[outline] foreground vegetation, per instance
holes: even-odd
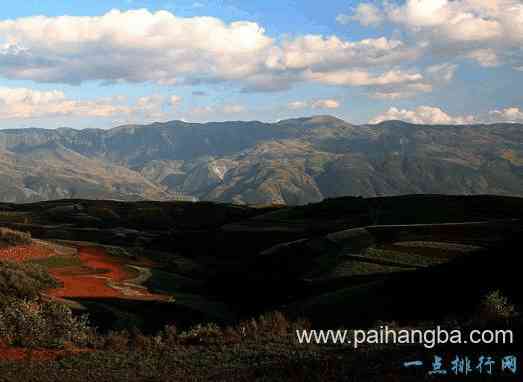
[[[423,350],[419,345],[367,345],[356,350],[350,345],[334,345],[298,344],[294,331],[310,328],[310,323],[304,320],[290,321],[282,314],[278,312],[263,315],[256,319],[246,320],[232,326],[222,327],[212,324],[196,326],[182,332],[174,325],[169,325],[155,335],[145,336],[138,330],[109,332],[103,335],[88,327],[84,319],[73,318],[66,307],[39,301],[14,303],[9,309],[18,313],[19,325],[12,325],[6,333],[11,333],[7,338],[12,339],[15,332],[31,321],[35,330],[20,335],[11,344],[30,348],[65,349],[58,357],[43,360],[30,351],[22,361],[0,360],[0,373],[3,381],[81,381],[87,377],[107,381],[194,381],[198,380],[233,381],[317,381],[338,380],[361,381],[418,381],[420,376],[406,373],[399,365],[404,361],[418,356]],[[479,325],[490,327],[522,327],[515,309],[498,290],[486,296],[472,320],[437,323],[447,327],[475,328]],[[5,307],[0,316],[0,333],[5,333]],[[397,323],[376,323],[382,325],[402,329]],[[436,327],[435,322],[420,324],[420,327]],[[499,349],[491,349],[489,354],[502,354]],[[27,319],[39,316],[38,323]],[[457,349],[437,349],[446,353]]]
[[[3,227],[0,227],[0,247],[5,246],[19,245],[30,244],[31,242],[31,235],[28,233],[18,231]]]
[[[0,363],[0,380],[71,381],[96,378],[102,381],[141,380],[291,380],[418,381],[420,376],[402,373],[400,366],[404,361],[432,355],[418,346],[372,346],[354,350],[351,346],[301,345],[296,343],[293,330],[310,326],[316,329],[371,328],[386,322],[397,327],[432,328],[438,324],[452,328],[509,327],[517,331],[515,338],[520,338],[522,299],[519,268],[513,265],[521,244],[523,199],[494,197],[444,197],[435,195],[369,199],[344,197],[302,207],[254,208],[204,203],[174,203],[67,200],[33,204],[0,206],[10,211],[7,217],[0,214],[0,224],[31,233],[33,237],[60,245],[99,245],[141,277],[148,291],[173,295],[172,301],[135,301],[117,298],[79,297],[70,302],[75,311],[38,296],[56,284],[44,270],[79,265],[73,253],[45,258],[22,264],[0,264],[0,354],[7,354]],[[436,349],[441,353],[516,352],[510,347],[477,347]],[[17,361],[7,356],[18,351]]]

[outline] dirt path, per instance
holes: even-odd
[[[80,267],[69,267],[50,269],[50,274],[63,284],[62,287],[50,290],[46,293],[50,296],[62,298],[75,298],[79,297],[98,298],[109,297],[118,298],[148,300],[163,300],[167,298],[166,296],[153,294],[143,287],[125,281],[136,278],[136,272],[126,268],[121,259],[108,256],[103,249],[94,247],[81,247],[78,251],[78,255],[83,265]]]

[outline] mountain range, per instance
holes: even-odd
[[[31,202],[54,199],[71,198],[138,200],[194,199],[251,204],[284,204],[299,205],[345,195],[370,196],[423,193],[523,195],[523,124],[463,125],[416,125],[398,121],[388,121],[373,125],[353,125],[332,116],[314,116],[269,123],[254,121],[213,122],[200,124],[177,121],[144,125],[126,125],[107,130],[61,128],[52,130],[32,128],[0,130],[0,202]]]

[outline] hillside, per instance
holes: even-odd
[[[522,297],[519,267],[511,266],[519,253],[523,211],[523,197],[415,195],[377,198],[343,197],[303,206],[254,207],[205,202],[200,203],[69,199],[26,204],[0,203],[0,228],[0,252],[0,370],[3,380],[70,380],[80,380],[88,374],[103,380],[299,380],[384,380],[419,381],[423,371],[402,368],[403,362],[422,357],[430,368],[433,354],[488,354],[497,359],[520,350],[519,344],[438,345],[437,349],[428,349],[419,344],[365,344],[356,350],[351,344],[308,345],[297,342],[295,329],[372,329],[385,324],[397,329],[460,328],[464,331],[479,328],[509,328],[520,338]]]
[[[147,125],[127,125],[108,130],[38,129],[0,130],[0,202],[22,202],[69,198],[136,200],[171,200],[179,194],[193,196],[202,200],[255,204],[284,204],[297,205],[320,201],[325,198],[349,195],[374,196],[422,193],[523,195],[523,124],[509,124],[440,126],[415,125],[397,121],[389,121],[374,125],[355,126],[334,117],[318,116],[270,123],[253,122],[189,123],[177,121]]]

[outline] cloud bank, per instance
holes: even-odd
[[[414,109],[401,109],[394,107],[389,108],[387,111],[375,117],[368,122],[374,124],[390,120],[399,120],[416,124],[427,124],[431,125],[444,124],[455,124],[459,125],[464,124],[499,123],[523,123],[523,111],[516,107],[511,107],[499,110],[493,110],[483,114],[475,116],[471,115],[457,116],[453,116],[448,114],[438,107],[424,106],[420,106]]]
[[[55,90],[47,91],[39,91],[26,88],[16,88],[0,87],[0,119],[25,119],[59,117],[117,117],[125,116],[129,117],[160,118],[165,116],[164,109],[167,101],[163,96],[153,95],[140,97],[131,105],[124,96],[118,96],[88,100],[77,100],[68,98],[63,92]],[[172,96],[169,101],[174,108],[182,99],[177,96]]]

